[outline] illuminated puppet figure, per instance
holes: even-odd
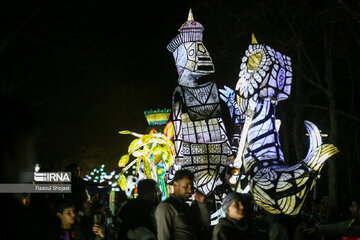
[[[280,145],[278,131],[276,127],[276,119],[275,108],[278,101],[287,99],[290,94],[292,79],[291,59],[266,45],[258,44],[254,36],[252,36],[252,43],[246,51],[241,63],[239,77],[236,87],[236,100],[238,108],[233,116],[238,118],[243,123],[241,132],[237,155],[234,162],[234,167],[239,169],[243,167],[249,183],[250,189],[256,203],[271,213],[282,213],[290,215],[296,215],[301,208],[307,195],[314,185],[319,173],[327,159],[339,151],[333,144],[322,144],[322,139],[318,128],[311,122],[305,120],[305,125],[310,137],[310,146],[306,157],[299,163],[293,166],[286,166]],[[224,90],[220,90],[222,99],[230,106],[237,108],[233,104],[235,94],[229,87]]]
[[[209,195],[214,189],[214,188],[222,183],[219,176],[227,164],[227,157],[232,154],[223,122],[221,118],[220,100],[217,85],[213,82],[209,82],[201,85],[197,83],[198,78],[215,72],[212,60],[202,41],[203,37],[203,27],[199,22],[195,22],[190,8],[188,19],[179,29],[179,34],[168,44],[167,49],[173,53],[179,77],[178,80],[178,85],[174,91],[172,105],[174,129],[175,130],[174,141],[176,151],[175,156],[175,163],[168,175],[168,181],[172,180],[173,173],[180,168],[187,169],[194,173],[195,177],[195,187],[202,191],[204,194]]]
[[[132,141],[128,148],[128,153],[122,156],[118,164],[122,169],[119,179],[121,189],[126,191],[127,194],[135,188],[138,180],[145,179],[152,179],[156,181],[159,188],[161,190],[163,199],[169,197],[170,191],[170,186],[165,183],[165,173],[173,163],[173,158],[175,151],[174,145],[171,140],[173,133],[173,125],[171,121],[168,121],[171,110],[167,109],[159,110],[152,110],[143,112],[151,128],[148,134],[140,134],[129,131],[120,131],[119,134],[130,134],[138,138]],[[136,163],[136,169],[133,174],[138,177],[130,176],[126,178],[125,174],[130,168],[135,166]],[[130,161],[131,155],[134,159]]]

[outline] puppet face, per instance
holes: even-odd
[[[207,75],[214,72],[214,66],[211,58],[206,48],[203,43],[203,32],[204,28],[200,23],[194,20],[193,15],[191,9],[190,9],[187,21],[180,27],[179,31],[180,33],[168,44],[167,49],[172,52],[175,59],[176,64],[178,73],[182,84],[193,86],[196,79],[202,76]]]
[[[270,99],[278,101],[287,99],[290,94],[292,77],[291,61],[289,57],[284,55],[265,45],[257,44],[251,44],[243,57],[240,68],[239,79],[236,88],[239,92],[240,97],[245,99],[256,98],[259,96],[266,99]]]
[[[173,53],[175,60],[178,72],[180,76],[185,69],[189,70],[192,74],[192,75],[200,77],[215,72],[213,63],[210,55],[205,46],[201,41],[195,42],[186,42],[180,45]]]
[[[134,190],[136,186],[136,184],[138,180],[139,179],[135,176],[134,176],[131,175],[127,177],[127,181],[126,188],[125,192],[128,197],[130,198],[133,193]]]

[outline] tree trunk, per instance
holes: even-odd
[[[324,78],[327,85],[328,89],[327,95],[329,103],[329,122],[330,120],[329,142],[337,146],[337,137],[338,131],[336,113],[335,87],[335,83],[333,78],[332,57],[332,47],[333,27],[330,23],[324,25],[324,61],[325,65],[324,67],[325,71]],[[328,188],[329,196],[333,198],[337,203],[338,197],[337,170],[336,166],[336,162],[334,158],[333,158],[328,161]]]

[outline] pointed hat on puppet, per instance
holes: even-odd
[[[251,44],[255,44],[253,45],[257,44],[258,44],[258,43],[255,37],[254,33],[252,33],[251,38]]]
[[[194,20],[193,14],[191,8],[189,10],[188,17],[187,21],[180,27],[179,32],[184,32],[188,31],[192,29],[193,30],[201,31],[201,33],[204,29],[202,25],[198,22]]]
[[[194,20],[193,14],[191,8],[190,8],[187,21],[180,27],[179,31],[180,33],[168,44],[167,48],[170,52],[174,52],[182,43],[189,42],[193,42],[200,41],[202,42],[203,37],[203,33],[204,27],[198,22]]]

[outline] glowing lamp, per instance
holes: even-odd
[[[162,125],[167,123],[169,119],[171,111],[171,109],[165,109],[167,108],[159,110],[161,109],[154,110],[144,111],[145,118],[146,118],[149,125],[149,126],[156,125]]]

